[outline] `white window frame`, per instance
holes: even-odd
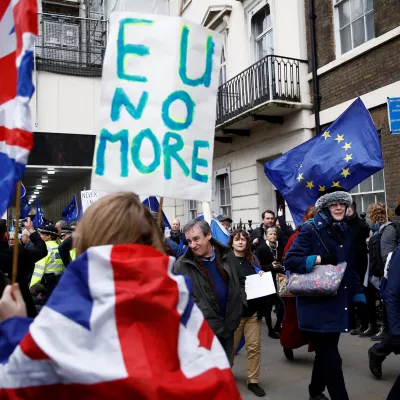
[[[374,200],[374,202],[377,202],[377,194],[383,194],[384,198],[384,203],[386,203],[385,183],[384,178],[384,172],[383,174],[383,188],[381,189],[375,190],[374,187],[374,176],[375,174],[371,176],[362,182],[349,192],[351,193],[354,202],[357,197],[361,197],[361,209],[357,208],[357,211],[359,215],[362,212],[368,213],[368,205],[364,205],[364,195],[375,195]],[[371,179],[371,184],[372,190],[368,191],[361,192],[360,189],[360,185],[365,181],[369,179]],[[353,192],[355,188],[358,188],[358,192]],[[367,217],[368,219],[368,214]]]
[[[226,215],[227,214],[222,212],[222,207],[229,207],[230,211],[231,212],[227,215],[232,218],[232,186],[230,166],[227,166],[214,171],[215,203],[215,207],[214,207],[216,215],[222,214]],[[222,205],[221,202],[220,192],[219,177],[224,176],[222,175],[227,175],[229,181],[230,199],[230,204],[226,204]]]
[[[253,64],[261,59],[258,56],[257,43],[257,39],[259,39],[266,35],[267,33],[272,32],[274,53],[275,53],[276,45],[274,31],[275,22],[274,13],[273,1],[267,0],[263,0],[258,3],[252,8],[248,12],[247,22],[248,24],[248,36],[250,44],[250,58]],[[257,14],[264,6],[269,5],[270,9],[270,13],[272,21],[272,27],[265,31],[255,38],[253,26],[253,16]]]
[[[185,221],[188,222],[197,217],[198,215],[198,204],[197,200],[186,200],[184,203],[184,213]],[[193,212],[195,212],[195,215],[193,215]]]
[[[375,12],[374,8],[373,6],[372,10],[366,13],[354,20],[352,20],[351,15],[351,4],[350,4],[352,0],[333,0],[334,22],[336,57],[340,57],[341,55],[349,53],[356,48],[371,40],[375,37],[375,30],[374,33],[374,37],[370,39],[367,39],[367,28],[366,17],[367,15]],[[362,18],[364,19],[364,35],[365,41],[361,44],[355,47],[353,45],[353,30],[352,23]],[[347,2],[349,2],[350,12],[350,20],[349,24],[341,28],[340,29],[339,9],[339,5]],[[342,28],[349,26],[350,24],[350,33],[351,49],[344,53],[342,53],[341,45],[340,32]]]

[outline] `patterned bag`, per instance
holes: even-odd
[[[289,279],[285,274],[279,273],[276,274],[277,292],[278,296],[283,297],[295,297],[290,292],[287,287],[288,281]]]
[[[347,265],[345,261],[335,266],[333,265],[316,265],[312,272],[304,274],[291,273],[287,287],[291,294],[295,296],[333,296],[337,294],[339,287],[344,275]]]

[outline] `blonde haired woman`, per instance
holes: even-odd
[[[117,392],[120,398],[161,399],[200,399],[236,400],[240,398],[225,352],[191,298],[187,278],[171,274],[174,259],[166,257],[161,231],[149,210],[144,207],[137,196],[130,193],[115,193],[102,198],[88,208],[76,230],[75,244],[78,258],[69,265],[59,284],[35,321],[30,325],[28,334],[0,370],[1,399],[13,399],[17,388],[20,398],[38,397],[46,392],[42,382],[51,383],[51,396],[61,399],[113,398]],[[7,316],[20,315],[17,301],[15,299],[15,314],[8,312],[15,296],[7,290],[8,297],[2,304],[8,308]],[[25,318],[8,318],[2,324],[24,322]],[[1,385],[7,382],[7,390]]]

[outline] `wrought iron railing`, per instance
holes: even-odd
[[[299,72],[301,60],[273,55],[268,55],[223,84],[218,88],[217,105],[217,118],[216,125],[219,125],[230,119],[235,117],[269,100],[284,100],[294,102],[300,102],[300,74]]]
[[[36,67],[38,70],[70,75],[87,76],[101,76],[107,37],[107,21],[96,19],[73,17],[65,15],[43,13],[39,13],[39,34],[35,45]]]

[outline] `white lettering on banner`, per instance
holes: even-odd
[[[100,127],[96,141],[91,188],[107,192],[124,191],[185,199],[211,200],[211,180],[217,93],[222,40],[219,34],[181,18],[118,12],[111,15],[110,31],[103,69],[100,115]]]
[[[82,208],[83,212],[85,212],[87,208],[97,200],[100,196],[98,192],[89,190],[85,190],[87,191],[81,191]]]

